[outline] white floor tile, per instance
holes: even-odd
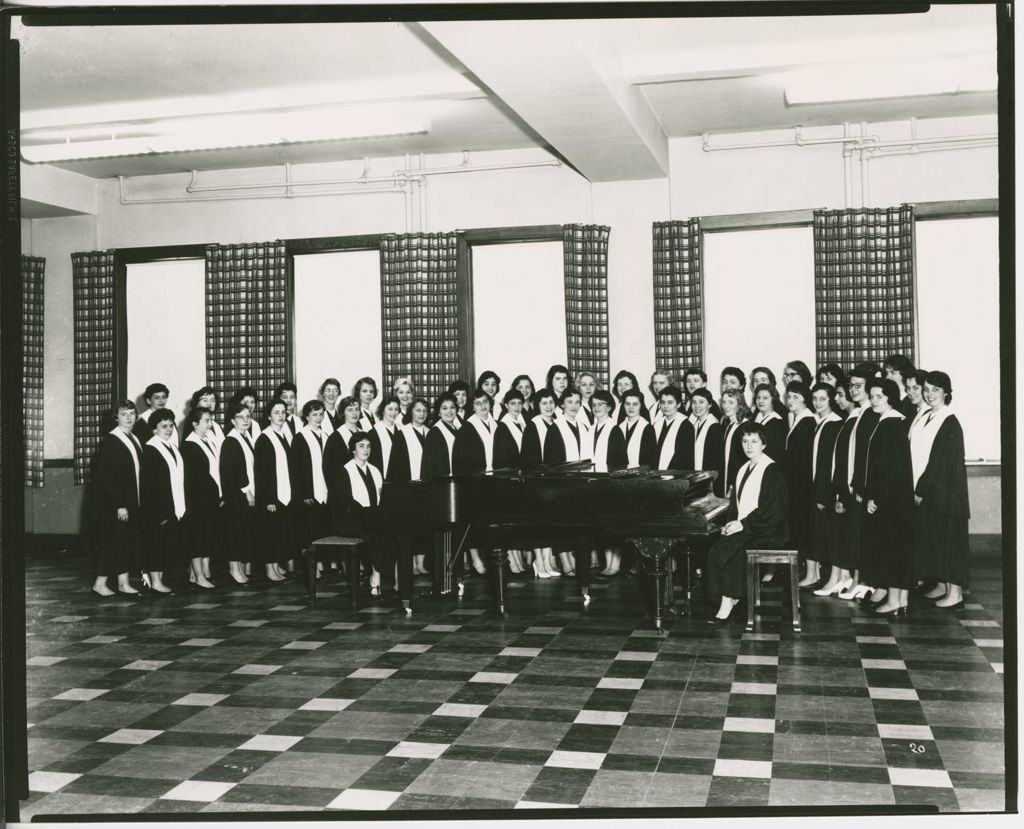
[[[895,785],[946,788],[954,787],[946,770],[899,768],[890,767],[888,770],[891,784]]]
[[[581,710],[576,717],[573,723],[580,724],[610,725],[619,726],[624,724],[627,714],[623,712],[595,710]]]
[[[472,718],[477,718],[486,710],[487,706],[483,705],[459,703],[442,703],[433,713],[434,716],[442,716]]]
[[[580,808],[575,804],[553,803],[549,802],[533,801],[527,801],[523,800],[516,803],[513,809],[575,809]]]
[[[51,698],[55,700],[76,701],[86,701],[94,699],[104,694],[108,693],[108,689],[73,688]]]
[[[157,660],[137,660],[123,666],[121,670],[155,671],[173,663],[171,661]]]
[[[179,643],[179,646],[188,647],[212,647],[224,641],[223,639],[201,638],[193,638]]]
[[[342,711],[356,700],[351,699],[322,697],[310,700],[301,706],[298,710],[331,711]]]
[[[281,649],[308,650],[314,650],[320,648],[327,643],[323,641],[319,641],[297,640],[281,646]]]
[[[740,665],[752,665],[775,666],[779,665],[779,660],[778,656],[755,655],[744,655],[742,654],[737,657],[736,663]]]
[[[137,623],[141,625],[150,625],[161,626],[171,624],[178,620],[172,618],[150,617]]]
[[[765,779],[771,779],[772,763],[768,761],[756,761],[725,759],[717,759],[714,766],[713,775],[721,777],[739,777]]]
[[[598,681],[597,689],[604,689],[638,690],[642,688],[644,680],[639,678],[622,678],[604,677]]]
[[[305,609],[305,605],[279,605],[269,608],[270,612],[296,612]]]
[[[106,635],[97,635],[81,641],[85,644],[112,644],[121,641],[125,638],[124,636]]]
[[[752,733],[775,733],[775,719],[760,718],[726,717],[724,723],[723,727],[725,731],[732,731]]]
[[[568,751],[554,750],[545,763],[546,766],[564,768],[599,769],[606,755],[605,753]]]
[[[255,628],[267,624],[268,620],[236,620],[227,626],[236,627]]]
[[[264,734],[255,736],[238,747],[239,750],[246,750],[280,752],[286,751],[299,742],[303,738],[299,736],[277,735],[270,735]]]
[[[657,652],[635,651],[619,651],[613,659],[625,661],[646,662],[654,662],[658,656]]]
[[[362,626],[363,623],[349,622],[335,622],[324,626],[322,630],[354,630]]]
[[[906,670],[906,665],[903,660],[887,659],[861,659],[863,669],[890,670]]]
[[[242,666],[231,672],[232,674],[241,675],[251,675],[264,676],[269,675],[281,669],[283,666],[279,665],[265,664],[248,664]]]
[[[459,625],[437,624],[430,624],[422,629],[426,632],[453,632],[458,630],[463,626]]]
[[[163,795],[159,799],[201,802],[212,802],[217,800],[236,785],[235,783],[192,780],[181,783]]]
[[[28,785],[29,783],[29,791],[35,792],[48,793],[56,792],[81,776],[81,774],[73,773],[47,772],[45,771],[37,771],[29,774]]]
[[[432,646],[429,644],[408,644],[400,643],[389,649],[389,652],[400,653],[426,653]]]
[[[386,756],[397,757],[431,759],[437,759],[449,748],[450,744],[416,742],[412,741],[402,741],[388,752]]]
[[[189,693],[170,704],[177,705],[204,706],[212,706],[227,698],[228,695],[220,694],[194,693]]]
[[[160,730],[151,730],[124,728],[113,732],[100,739],[98,742],[105,743],[140,745],[158,736],[164,732]]]
[[[518,675],[514,673],[498,672],[484,672],[478,672],[471,677],[469,681],[479,683],[508,684],[512,683]]]
[[[868,687],[870,699],[903,700],[918,700],[919,698],[916,690],[911,688]]]
[[[562,627],[543,626],[532,626],[523,631],[527,634],[548,635],[556,635],[561,633],[563,629]]]
[[[736,694],[775,695],[777,692],[777,685],[773,683],[759,683],[733,682],[731,686],[730,692]]]
[[[352,788],[344,791],[336,798],[328,804],[327,808],[355,810],[384,810],[391,806],[401,793],[393,791],[384,791]]]
[[[393,675],[397,669],[388,669],[360,668],[349,674],[347,678],[362,679],[385,679]]]
[[[45,656],[35,656],[27,659],[26,664],[28,666],[51,666],[59,663],[65,660],[67,657]]]
[[[877,727],[880,738],[895,739],[924,740],[930,741],[935,739],[929,726],[916,725],[898,724],[878,723]]]

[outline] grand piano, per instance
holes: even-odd
[[[384,483],[378,526],[402,532],[433,532],[441,535],[438,558],[433,569],[435,594],[450,591],[453,569],[469,546],[492,551],[492,589],[500,613],[506,611],[502,550],[554,545],[577,550],[577,575],[585,601],[589,597],[590,549],[632,543],[641,556],[645,599],[656,628],[661,629],[665,605],[666,564],[672,547],[681,541],[710,535],[720,529],[729,503],[711,492],[716,472],[651,470],[645,467],[598,470],[592,462],[580,461],[528,471],[502,469],[480,476],[402,483]]]

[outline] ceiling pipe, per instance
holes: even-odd
[[[187,203],[260,199],[283,198],[282,194],[276,193],[249,193],[234,195],[197,196],[187,197],[150,197],[132,198],[127,194],[125,184],[126,176],[118,176],[119,188],[119,200],[122,205],[141,205],[167,203]],[[291,197],[330,196],[405,193],[403,187],[397,183],[389,187],[368,188],[339,190],[326,190],[314,192],[293,193]],[[284,186],[278,183],[278,187]]]
[[[805,138],[802,134],[802,126],[793,127],[793,139],[718,145],[713,145],[710,140],[712,134],[702,133],[702,150],[706,152],[741,149],[750,149],[793,146],[811,146],[829,144],[869,144],[873,147],[891,147],[965,143],[981,141],[995,141],[999,136],[995,133],[984,133],[978,134],[921,138],[913,136],[909,139],[882,139],[876,135],[867,135],[864,122],[862,122],[862,135],[824,138]],[[853,149],[861,149],[858,145]]]

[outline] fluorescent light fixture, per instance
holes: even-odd
[[[951,66],[947,63],[940,68],[919,62],[914,64],[863,64],[838,68],[827,68],[789,73],[775,77],[785,83],[785,100],[787,105],[843,102],[992,91],[997,89],[997,76],[994,69]]]

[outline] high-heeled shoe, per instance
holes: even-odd
[[[963,610],[965,606],[963,598],[961,600],[951,605],[940,605],[936,603],[933,603],[933,606],[941,610],[952,610],[954,611]]]
[[[101,593],[94,588],[93,586],[90,590],[94,597],[98,600],[106,600],[114,598],[117,594],[116,592],[112,592],[108,594]]]
[[[813,591],[814,595],[825,597],[840,594],[849,590],[853,586],[853,582],[852,578],[844,582],[838,582],[831,588],[822,587]]]
[[[235,585],[240,586],[248,586],[249,584],[248,579],[243,580],[239,580],[233,573],[229,573],[229,577],[231,578]]]
[[[742,602],[738,600],[732,607],[726,617],[722,618],[715,615],[708,619],[708,625],[726,625],[738,618],[738,613],[737,608],[739,608]]]
[[[876,615],[882,618],[892,619],[907,618],[909,615],[909,610],[908,606],[903,606],[887,612],[874,611]]]
[[[538,578],[546,579],[551,577],[547,572],[540,567],[538,561],[535,559],[533,562],[534,575]]]
[[[133,591],[129,592],[118,589],[115,594],[123,597],[135,600],[139,600],[143,598],[143,594],[137,591]]]
[[[381,585],[371,585],[369,589],[369,595],[372,600],[376,601],[380,601],[382,597]]]
[[[846,595],[840,594],[840,598],[857,601],[863,599],[871,589],[870,587],[862,584],[857,584],[848,591]]]

